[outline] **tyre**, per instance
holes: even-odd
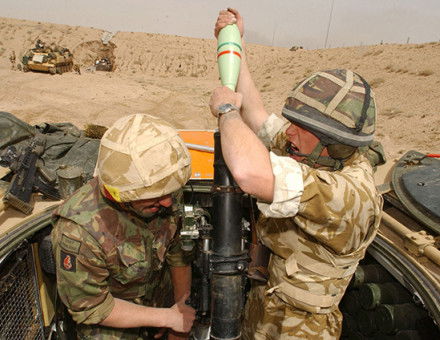
[[[56,267],[55,260],[53,256],[52,249],[51,237],[52,236],[48,235],[43,238],[39,245],[39,255],[41,263],[41,265],[43,269],[46,273],[55,275],[56,271]]]

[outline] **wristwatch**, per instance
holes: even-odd
[[[220,105],[217,109],[217,115],[219,119],[222,115],[223,115],[232,111],[236,111],[239,112],[239,108],[236,106],[232,104],[228,103]]]

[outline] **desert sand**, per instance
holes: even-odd
[[[71,122],[81,128],[90,123],[108,126],[121,116],[136,113],[148,113],[162,117],[181,129],[215,129],[216,121],[209,112],[208,104],[211,92],[219,83],[216,61],[216,45],[214,39],[202,39],[156,34],[129,32],[117,32],[111,40],[111,48],[115,62],[115,72],[87,72],[86,69],[94,63],[104,30],[100,29],[0,18],[0,111],[10,112],[32,125],[47,122]],[[295,84],[315,71],[334,68],[348,68],[362,75],[372,85],[379,110],[376,138],[384,145],[388,158],[396,158],[408,150],[413,149],[423,152],[440,153],[440,42],[419,44],[389,44],[313,50],[298,50],[250,44],[246,48],[250,68],[257,86],[260,90],[267,110],[272,113],[280,113],[286,96]],[[25,51],[34,46],[37,38],[49,43],[53,42],[71,50],[82,71],[81,75],[71,72],[58,75],[11,70],[9,59],[11,52],[15,50],[18,64]]]

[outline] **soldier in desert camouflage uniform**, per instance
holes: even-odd
[[[174,129],[167,123],[153,116],[137,114],[118,119],[106,132],[102,138],[94,178],[75,193],[54,212],[53,248],[57,266],[57,283],[59,296],[77,324],[77,338],[82,339],[134,339],[151,338],[151,331],[147,338],[145,327],[156,327],[156,331],[164,332],[166,327],[170,329],[169,339],[186,339],[194,319],[195,311],[184,303],[189,296],[191,277],[189,257],[180,247],[172,195],[179,191],[190,177],[190,158],[187,148]],[[173,287],[176,304],[173,304]]]
[[[272,251],[268,267],[269,278],[266,284],[253,284],[247,300],[243,330],[243,339],[338,339],[341,333],[342,317],[338,305],[357,265],[375,236],[380,220],[382,199],[375,189],[372,166],[367,158],[367,152],[373,140],[376,111],[374,96],[366,80],[349,70],[330,70],[314,74],[296,86],[287,99],[282,114],[288,121],[266,112],[259,93],[254,84],[243,56],[236,94],[224,86],[215,90],[210,101],[211,112],[218,117],[224,158],[239,186],[245,191],[257,197],[262,216],[256,226],[259,240]],[[236,10],[220,11],[215,28],[216,37],[221,27],[236,22],[243,33],[242,18]]]
[[[74,64],[73,67],[73,71],[77,73],[79,75],[81,75],[81,70],[79,65],[78,64]]]
[[[15,51],[12,51],[9,58],[11,65],[11,70],[14,70],[15,69],[16,59]]]

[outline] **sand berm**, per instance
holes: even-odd
[[[117,32],[111,40],[114,45],[115,72],[85,72],[88,66],[92,65],[96,56],[96,47],[104,32],[100,29],[0,18],[0,110],[10,112],[31,124],[46,122],[71,122],[81,128],[90,123],[108,126],[121,116],[136,113],[148,113],[162,117],[172,123],[176,128],[193,129],[214,129],[217,121],[211,116],[208,106],[211,91],[219,85],[214,39],[199,39],[167,35],[131,32]],[[265,106],[272,113],[280,113],[286,96],[295,84],[313,72],[320,70],[336,68],[348,68],[362,75],[373,86],[379,111],[376,138],[383,143],[388,157],[394,158],[411,149],[426,152],[440,153],[440,42],[419,44],[387,44],[326,49],[289,51],[290,49],[250,44],[246,48],[250,68],[257,86],[261,92]],[[75,62],[81,65],[82,75],[71,72],[53,76],[41,73],[11,71],[9,57],[13,50],[16,54],[18,63],[25,51],[34,46],[37,39],[58,44],[68,48],[75,54]]]

